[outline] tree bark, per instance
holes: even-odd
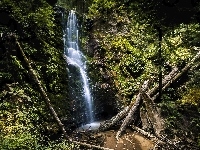
[[[98,146],[89,144],[76,141],[73,141],[67,134],[63,124],[62,123],[54,109],[51,104],[50,100],[47,95],[38,78],[35,72],[31,66],[28,59],[27,58],[21,47],[19,43],[16,38],[16,46],[17,48],[20,52],[23,58],[25,63],[27,66],[29,70],[28,70],[31,76],[34,80],[39,90],[42,97],[45,101],[45,102],[54,118],[62,132],[65,138],[68,142],[83,146],[89,148],[94,148],[104,150],[111,150],[111,149]]]
[[[121,126],[116,135],[116,139],[118,140],[121,135],[121,134],[126,128],[133,119],[132,119],[134,114],[142,103],[142,99],[141,94],[140,92],[137,96],[135,104],[134,104],[126,117]]]
[[[146,110],[152,124],[154,132],[156,132],[154,133],[158,135],[160,134],[160,130],[161,132],[164,128],[164,121],[160,114],[159,110],[158,109],[155,105],[155,103],[153,103],[151,98],[145,93],[143,93],[142,98],[143,98],[143,102],[144,102],[147,109]]]

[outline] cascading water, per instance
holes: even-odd
[[[82,98],[85,102],[86,110],[85,114],[87,119],[85,122],[86,123],[90,123],[94,121],[93,112],[92,100],[90,91],[89,87],[88,78],[86,72],[86,63],[85,58],[81,51],[79,49],[79,40],[78,29],[77,18],[75,13],[72,9],[69,13],[67,23],[64,27],[63,33],[64,47],[65,57],[66,55],[68,65],[71,65],[80,71],[78,71],[80,74],[80,80],[81,84],[80,85],[84,86],[79,88],[80,89],[82,89]],[[70,92],[74,93],[75,97],[77,95],[76,92],[78,91],[74,91],[73,86],[69,92]],[[76,75],[71,74],[69,77],[69,80],[75,76]],[[83,112],[79,112],[80,113],[75,115],[79,115]],[[77,98],[78,97],[75,98],[75,102]]]

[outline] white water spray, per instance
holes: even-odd
[[[90,91],[89,86],[88,79],[86,71],[86,65],[85,58],[81,51],[79,50],[78,41],[79,37],[77,21],[76,15],[74,11],[72,10],[71,10],[68,17],[67,24],[67,25],[63,32],[64,32],[64,35],[63,35],[65,55],[67,58],[67,60],[68,64],[72,65],[79,69],[83,86],[83,94],[84,92],[83,98],[86,104],[87,110],[87,115],[89,122],[93,122],[94,121],[92,105],[92,100]]]

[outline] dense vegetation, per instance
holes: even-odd
[[[67,0],[58,0],[57,4],[65,8],[66,10],[75,9],[79,17],[81,34],[81,46],[89,61],[88,66],[88,70],[91,82],[95,104],[96,117],[101,118],[111,116],[123,107],[133,101],[138,90],[144,80],[148,79],[152,79],[152,86],[158,83],[159,65],[161,65],[163,75],[169,73],[174,66],[182,68],[194,57],[197,52],[195,48],[200,46],[200,23],[199,16],[200,6],[198,2],[192,1],[185,3],[178,1],[174,3],[170,1],[146,1],[142,0],[134,2],[130,0],[116,1],[118,0],[91,0],[87,1]],[[29,74],[21,56],[15,48],[15,42],[9,35],[15,34],[25,53],[48,95],[59,117],[69,120],[72,116],[69,115],[71,104],[68,98],[67,87],[67,73],[65,61],[63,57],[62,31],[61,16],[53,9],[54,3],[43,0],[1,0],[0,5],[0,86],[0,149],[64,149],[67,144],[61,141],[53,141],[52,135],[59,134],[59,130],[48,110],[35,85]],[[200,128],[200,85],[199,81],[200,77],[199,62],[196,62],[197,67],[192,71],[190,71],[164,91],[162,97],[162,102],[158,104],[166,121],[166,133],[172,137],[185,138],[188,143],[200,146],[200,136],[199,132]],[[159,53],[158,28],[162,29],[162,59],[159,58]],[[66,128],[70,127],[66,123]]]
[[[22,57],[16,48],[15,41],[11,38],[11,34],[16,36],[32,66],[46,91],[53,105],[60,116],[66,116],[67,118],[69,105],[67,103],[67,84],[66,65],[63,57],[62,34],[62,29],[60,21],[60,16],[56,13],[52,6],[48,4],[45,0],[29,1],[24,0],[20,1],[12,0],[4,0],[0,2],[0,14],[1,18],[0,25],[1,38],[0,45],[1,46],[0,51],[1,55],[0,62],[0,94],[0,133],[0,149],[44,149],[48,147],[54,150],[56,145],[49,140],[51,134],[56,134],[59,130],[49,111],[39,93],[34,81],[29,74],[27,67],[24,63]]]

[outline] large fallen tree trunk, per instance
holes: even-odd
[[[126,116],[130,109],[133,105],[134,104],[133,102],[128,106],[126,107],[115,116],[113,117],[109,120],[104,121],[100,126],[99,129],[99,131],[103,131],[110,128],[111,127],[124,118],[124,116]],[[178,71],[178,67],[174,67],[170,73],[164,77],[162,84],[163,85],[167,84],[176,74]],[[153,102],[150,96],[151,95],[152,95],[158,91],[159,86],[158,85],[156,86],[150,90],[145,95],[149,97],[149,99]]]
[[[133,119],[133,115],[139,108],[140,110],[140,107],[142,103],[142,94],[146,91],[148,87],[148,82],[150,81],[145,81],[138,95],[137,96],[136,100],[134,104],[131,108],[128,114],[122,124],[119,130],[116,135],[116,139],[118,139],[121,134]]]
[[[133,105],[134,104],[133,102],[128,106],[126,107],[115,116],[113,117],[109,120],[107,120],[102,123],[99,128],[99,131],[103,131],[108,129],[124,118],[126,116]],[[163,85],[167,84],[171,79],[172,78],[175,76],[178,71],[178,67],[174,67],[170,73],[164,77],[162,84]],[[145,95],[149,97],[149,99],[153,102],[150,96],[151,95],[152,95],[158,90],[159,86],[158,85],[156,86],[150,90]]]
[[[17,49],[21,54],[27,67],[28,67],[28,70],[30,75],[34,80],[39,90],[41,95],[49,109],[51,114],[52,114],[54,118],[62,132],[65,138],[68,142],[83,146],[92,149],[90,148],[96,149],[107,150],[111,150],[111,149],[98,146],[85,143],[84,143],[77,141],[73,141],[67,134],[63,124],[62,123],[53,107],[52,106],[50,100],[47,95],[38,78],[35,72],[31,66],[28,59],[25,54],[22,48],[19,43],[15,37],[13,37],[15,40]]]

